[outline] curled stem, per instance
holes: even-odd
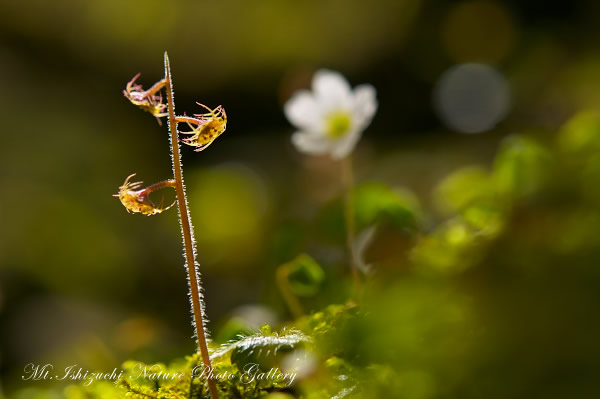
[[[276,272],[276,281],[279,289],[288,307],[295,319],[297,319],[304,315],[304,311],[302,306],[300,302],[294,293],[293,293],[288,279],[290,274],[290,268],[289,264],[284,264],[279,267]]]
[[[212,368],[207,345],[205,326],[206,318],[199,285],[199,277],[195,257],[196,253],[194,245],[193,233],[183,178],[182,167],[177,130],[177,122],[175,114],[173,92],[169,59],[166,51],[164,56],[165,68],[165,82],[167,94],[167,100],[172,162],[180,221],[182,231],[188,280],[198,347],[200,351],[204,367]],[[218,399],[219,397],[215,380],[208,378],[207,382],[212,399]]]

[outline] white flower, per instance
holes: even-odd
[[[320,70],[315,73],[312,83],[312,92],[305,90],[300,91],[292,96],[284,106],[284,112],[289,121],[300,130],[292,135],[292,141],[298,150],[302,152],[316,155],[329,153],[334,159],[342,159],[351,152],[360,138],[362,133],[370,123],[377,109],[376,90],[372,85],[367,84],[359,85],[353,91],[349,84],[341,74],[330,70]]]

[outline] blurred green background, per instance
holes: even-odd
[[[11,394],[28,384],[20,380],[25,363],[79,364],[92,369],[112,369],[130,357],[151,363],[182,356],[194,350],[176,210],[152,218],[128,214],[113,195],[129,173],[149,184],[171,177],[167,132],[151,117],[130,105],[121,92],[138,71],[145,87],[162,78],[162,52],[170,52],[178,114],[198,112],[194,101],[226,108],[229,119],[226,133],[201,154],[184,147],[183,158],[211,329],[217,339],[225,339],[227,321],[237,317],[247,326],[282,322],[292,317],[275,284],[275,268],[306,251],[326,269],[326,289],[303,305],[309,311],[346,300],[346,287],[335,280],[346,274],[344,240],[339,218],[327,214],[341,194],[338,165],[326,158],[303,157],[290,144],[292,129],[283,116],[282,106],[295,90],[308,87],[313,71],[324,66],[342,72],[352,84],[371,83],[378,89],[379,110],[355,152],[356,181],[374,181],[409,190],[424,210],[418,233],[426,235],[460,208],[453,198],[485,191],[486,180],[472,170],[461,185],[455,181],[435,188],[450,172],[472,164],[491,169],[495,155],[510,134],[528,134],[550,147],[559,128],[580,110],[600,108],[600,3],[593,1],[447,1],[441,0],[317,1],[238,1],[3,0],[0,6],[0,74],[1,78],[0,213],[0,394]],[[588,195],[569,197],[569,173],[551,174],[551,191],[538,191],[535,167],[518,210],[502,221],[502,235],[482,254],[445,253],[436,240],[408,261],[404,250],[415,245],[402,231],[387,232],[374,251],[383,266],[373,278],[372,304],[387,312],[371,324],[386,332],[381,341],[364,332],[363,360],[389,363],[407,375],[399,397],[554,397],[587,398],[599,393],[599,347],[593,338],[598,331],[599,277],[598,209]],[[446,267],[430,255],[471,259],[452,272],[415,277],[410,270],[414,261]],[[454,71],[466,71],[455,91],[445,78]],[[480,72],[460,68],[469,62],[488,66]],[[593,168],[584,180],[591,188],[598,175]]]

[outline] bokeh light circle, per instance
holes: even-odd
[[[463,133],[480,133],[494,128],[498,122],[504,119],[510,107],[510,91],[507,81],[496,69],[483,64],[469,63],[455,66],[446,71],[440,78],[434,90],[434,101],[437,113],[446,125],[453,130]]]

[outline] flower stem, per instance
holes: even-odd
[[[189,123],[197,125],[201,124],[198,118],[189,117],[185,116],[176,116],[176,120],[179,124],[180,122],[185,123]]]
[[[360,302],[361,298],[361,284],[359,271],[356,262],[356,253],[354,243],[355,228],[354,209],[353,186],[353,175],[352,158],[350,154],[341,160],[342,178],[345,194],[344,214],[346,225],[346,241],[349,253],[349,260],[352,274],[354,289],[354,294],[357,301]]]
[[[164,188],[171,187],[176,188],[177,186],[175,180],[171,179],[156,183],[144,188],[142,191],[149,193],[153,191],[158,190]]]
[[[149,97],[153,96],[153,95],[164,87],[165,87],[167,78],[166,80],[166,78],[155,83],[151,88],[146,91],[146,96]]]
[[[168,105],[168,112],[173,171],[176,185],[177,200],[184,245],[184,252],[186,263],[194,321],[198,345],[204,366],[212,370],[207,344],[205,328],[205,314],[199,286],[199,277],[195,259],[196,251],[195,251],[192,227],[187,201],[183,179],[182,167],[177,130],[177,123],[175,115],[173,93],[169,59],[166,51],[164,56],[165,66],[165,77]],[[207,381],[210,393],[212,399],[218,399],[218,392],[215,380],[209,378]]]

